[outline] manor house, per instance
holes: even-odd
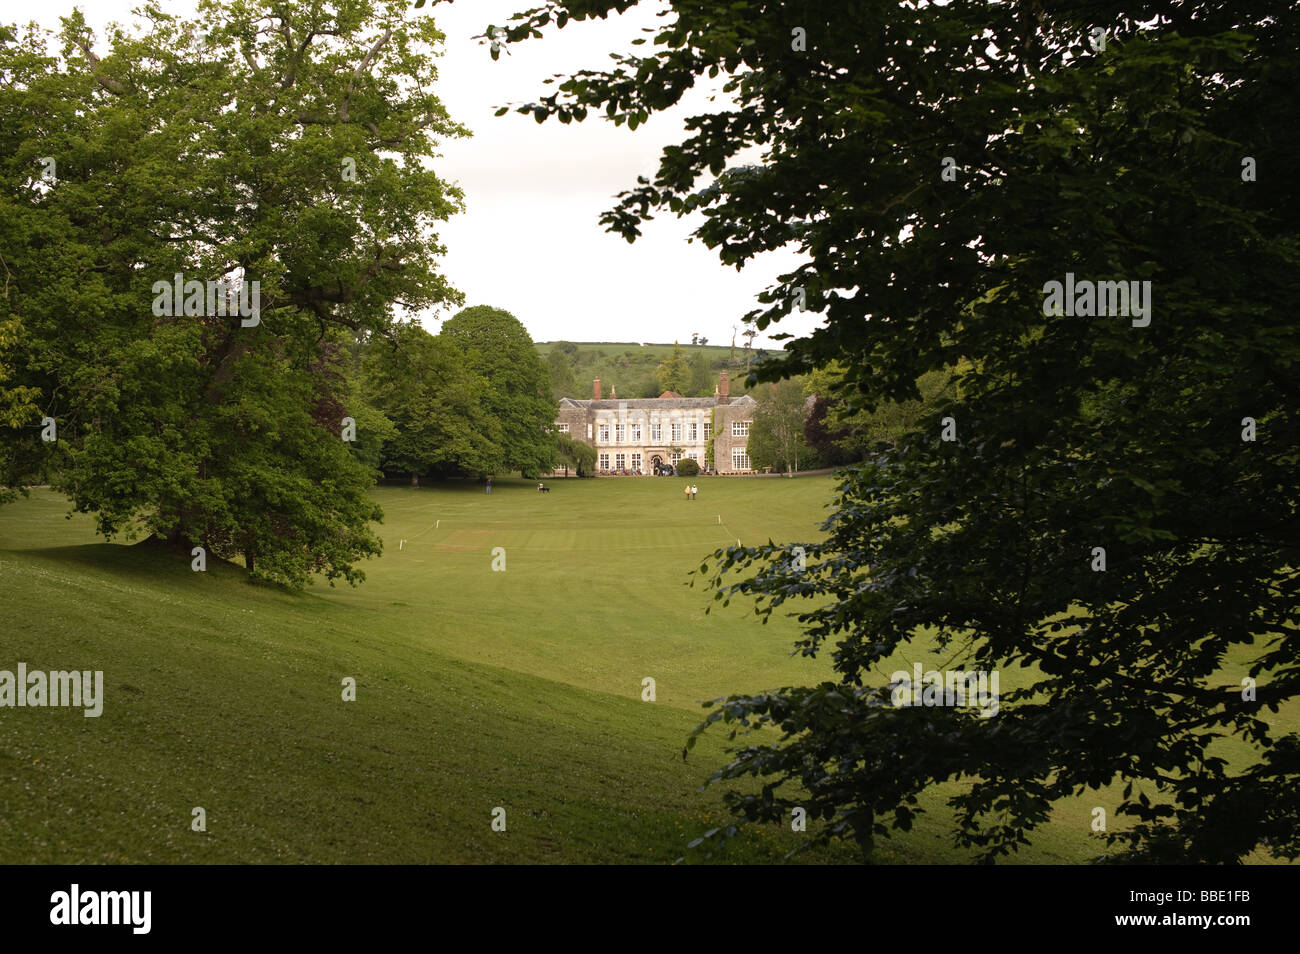
[[[555,429],[596,447],[598,473],[654,474],[659,466],[676,465],[684,456],[695,459],[702,470],[706,467],[707,449],[712,439],[714,470],[725,475],[752,472],[746,445],[757,402],[747,395],[730,398],[728,374],[724,369],[713,397],[685,398],[671,391],[654,399],[618,399],[615,391],[609,399],[603,399],[600,378],[594,379],[592,399],[561,398]]]

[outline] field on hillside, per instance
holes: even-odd
[[[569,342],[575,348],[552,368],[556,397],[584,398],[592,396],[593,379],[600,378],[603,396],[627,399],[657,397],[664,389],[664,382],[659,373],[660,367],[674,352],[674,344],[625,342],[619,343]],[[719,385],[721,371],[726,370],[730,376],[729,393],[734,398],[746,393],[747,374],[753,363],[772,357],[777,351],[758,349],[749,352],[742,347],[692,345],[687,341],[681,344],[691,370],[686,380],[678,383],[677,388],[684,396],[710,396]],[[534,344],[539,356],[550,365],[557,342],[544,342]]]
[[[608,357],[619,356],[630,350],[639,356],[645,354],[652,355],[656,363],[670,357],[674,347],[674,343],[606,342],[573,342],[580,354],[593,354],[602,353]],[[739,355],[743,361],[743,339],[739,339],[733,354],[729,344],[711,344],[703,346],[692,346],[688,338],[680,343],[690,356],[701,350],[710,364]],[[556,342],[538,342],[535,347],[543,357],[548,354]]]
[[[97,720],[72,709],[0,709],[0,863],[230,862],[672,862],[688,842],[723,819],[716,791],[696,789],[723,757],[722,733],[709,733],[684,762],[681,749],[705,698],[826,679],[830,664],[789,655],[798,627],[786,618],[761,626],[749,607],[737,603],[705,616],[708,595],[687,576],[713,548],[733,543],[814,538],[833,484],[823,477],[794,480],[699,478],[700,499],[687,503],[676,479],[555,480],[544,496],[529,481],[498,481],[491,496],[473,483],[375,490],[384,511],[385,556],[365,565],[369,579],[356,589],[318,585],[298,594],[248,583],[237,567],[210,564],[207,573],[192,573],[188,560],[154,547],[97,543],[87,516],[65,520],[66,502],[45,490],[0,510],[0,669],[103,669],[107,696]],[[1089,833],[1090,807],[1117,801],[1103,792],[1067,803],[1016,862],[1078,862],[1101,850]],[[882,861],[965,862],[942,829],[948,814],[936,792],[912,834],[881,842]],[[730,861],[778,861],[802,835],[773,829],[756,832],[735,849]],[[356,702],[340,698],[345,677],[356,679]],[[207,831],[191,831],[195,807],[206,812]],[[656,682],[656,701],[641,701],[645,677]],[[497,807],[505,808],[506,832],[490,827]],[[838,850],[820,860],[851,860]]]

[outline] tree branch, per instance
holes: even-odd
[[[100,60],[90,47],[87,41],[83,38],[78,38],[76,42],[85,55],[91,67],[93,77],[102,88],[111,93],[119,96],[124,95],[127,91],[124,85],[118,80],[104,75]]]

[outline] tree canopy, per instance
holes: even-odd
[[[674,342],[673,352],[657,367],[657,381],[662,391],[669,391],[684,395],[689,391],[692,373],[690,364],[680,343]]]
[[[707,397],[712,395],[715,387],[713,375],[702,351],[696,350],[689,360],[689,380],[686,391],[681,392],[686,396]]]
[[[584,441],[574,438],[567,434],[557,433],[555,437],[561,465],[574,468],[576,474],[581,477],[593,476],[597,460],[597,452],[595,448]]]
[[[444,323],[441,334],[465,354],[468,366],[486,381],[484,400],[486,410],[502,426],[500,468],[532,475],[549,472],[556,463],[556,446],[550,432],[557,406],[551,394],[551,384],[546,370],[526,329],[513,315],[502,309],[480,305],[463,309]]]
[[[1289,121],[1300,70],[1298,18],[1269,2],[1026,4],[728,3],[675,1],[648,46],[567,78],[520,112],[567,122],[599,114],[634,129],[706,78],[722,75],[725,95],[713,111],[687,118],[686,139],[665,149],[655,175],[624,193],[601,221],[631,242],[655,212],[704,213],[695,234],[732,267],[790,245],[805,261],[763,293],[748,322],[761,331],[804,307],[825,321],[755,373],[768,380],[842,362],[846,401],[869,410],[888,400],[916,400],[922,375],[961,366],[954,394],[936,401],[895,444],[843,475],[823,539],[802,543],[807,559],[792,560],[787,544],[720,551],[707,575],[720,599],[755,598],[760,614],[791,608],[805,626],[802,653],[832,653],[834,680],[720,700],[703,724],[760,731],[713,775],[739,822],[780,822],[798,805],[822,825],[807,844],[843,837],[870,851],[876,838],[911,827],[922,791],[956,779],[954,838],[988,861],[1018,849],[1061,799],[1088,792],[1118,824],[1108,832],[1110,857],[1152,861],[1237,861],[1259,848],[1281,858],[1300,856],[1300,739],[1267,719],[1300,690],[1298,465],[1300,348],[1289,309],[1300,287],[1297,184],[1290,172],[1300,125]],[[933,651],[948,668],[1023,672],[992,719],[961,706],[896,706],[887,664]],[[519,14],[506,29],[509,42],[634,5],[628,0],[571,0]],[[1228,763],[1212,746],[1227,735],[1251,754]],[[1066,287],[1069,308],[1044,307]],[[759,788],[728,784],[753,775]]]
[[[442,251],[432,226],[460,208],[461,194],[423,166],[439,137],[463,134],[431,91],[437,75],[428,47],[442,38],[427,17],[408,20],[398,4],[347,3],[335,6],[285,0],[213,0],[191,21],[149,6],[146,27],[112,30],[101,45],[78,11],[65,18],[56,54],[43,30],[0,32],[0,246],[4,251],[3,326],[16,335],[12,380],[57,427],[57,440],[43,448],[29,407],[17,437],[6,427],[4,461],[27,474],[36,460],[50,461],[52,482],[109,537],[157,534],[179,546],[203,545],[216,557],[240,557],[261,578],[301,585],[314,572],[357,581],[357,561],[380,550],[370,526],[381,514],[366,497],[374,473],[357,447],[377,436],[349,432],[368,412],[351,413],[346,350],[360,335],[386,333],[397,301],[415,309],[459,300],[434,265]]]
[[[777,383],[762,385],[752,395],[759,403],[754,411],[747,446],[751,463],[755,468],[770,467],[781,471],[794,472],[807,467],[814,454],[805,437],[808,408],[802,379],[792,378]]]
[[[551,397],[558,402],[561,398],[577,396],[579,389],[571,354],[557,346],[549,351],[546,358],[546,365],[551,387]]]
[[[432,335],[417,325],[400,327],[393,339],[373,341],[364,356],[364,395],[394,426],[384,443],[380,463],[382,469],[410,474],[413,485],[421,474],[444,475],[450,473],[489,475],[500,469],[503,458],[503,425],[487,408],[488,381],[465,365],[465,355],[446,337]]]
[[[805,428],[806,440],[828,464],[836,465],[864,460],[870,453],[885,446],[894,444],[943,402],[956,398],[956,374],[949,369],[926,372],[916,381],[919,398],[882,401],[870,410],[852,404],[854,389],[845,385],[846,368],[837,361],[807,375],[804,393],[815,398]]]

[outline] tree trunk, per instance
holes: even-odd
[[[186,532],[188,526],[187,509],[183,504],[173,510],[169,508],[164,508],[165,513],[169,511],[175,518],[174,524],[162,537],[167,545],[179,548],[188,546],[188,536]]]
[[[417,473],[413,472],[411,474],[410,486],[414,488],[419,488],[419,478]]]

